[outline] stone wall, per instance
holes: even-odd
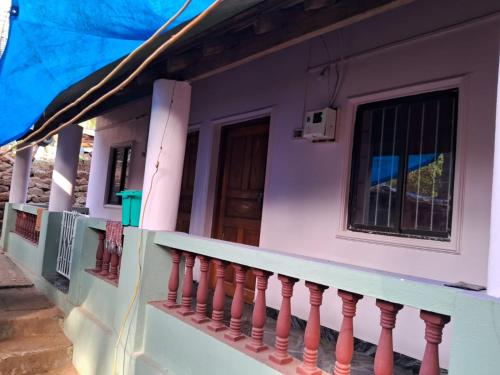
[[[53,166],[53,160],[34,160],[33,162],[28,193],[28,203],[48,205],[49,198]],[[5,204],[8,202],[12,172],[14,161],[14,157],[10,155],[0,156],[0,231],[3,218]],[[89,173],[91,160],[88,158],[84,160],[80,160],[78,168],[77,182],[74,193],[74,206],[79,207],[85,207]]]

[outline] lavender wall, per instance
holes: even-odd
[[[315,109],[327,105],[328,82],[317,70],[308,68],[330,60],[321,40],[305,43],[204,80],[195,82],[193,88],[191,123],[201,128],[200,146],[191,232],[209,236],[211,224],[220,126],[264,114],[271,114],[271,125],[261,240],[261,246],[269,248],[393,272],[447,281],[463,281],[486,284],[491,190],[491,176],[498,61],[499,17],[433,34],[425,35],[385,48],[378,47],[485,14],[499,7],[498,2],[436,1],[423,0],[324,37],[332,57],[358,55],[352,58],[344,57],[344,82],[337,99],[341,114],[336,143],[316,144],[292,139],[292,130],[302,125],[303,109]],[[460,89],[459,139],[455,198],[461,198],[455,209],[453,242],[445,245],[412,240],[393,243],[382,236],[352,237],[343,228],[354,109],[356,103],[458,85]],[[406,354],[421,358],[423,351],[423,326],[415,309],[407,308],[401,312],[395,334],[396,349]],[[373,300],[363,299],[356,323],[356,335],[376,343],[379,334],[378,311]],[[323,324],[337,329],[341,320],[340,305],[334,289],[326,292],[322,314]],[[293,301],[295,314],[305,318],[308,312],[307,291],[301,284]],[[279,285],[274,279],[269,292],[269,305],[278,308],[280,300]],[[452,328],[448,328],[442,351],[445,365]]]
[[[499,17],[481,17],[500,9],[497,0],[474,2],[464,0],[421,0],[323,37],[330,53],[319,39],[304,43],[209,78],[194,82],[191,115],[192,128],[200,128],[200,138],[190,233],[210,236],[221,126],[269,114],[271,121],[261,238],[261,246],[381,270],[447,281],[463,281],[486,284],[487,268],[494,130],[499,44]],[[458,150],[452,242],[445,244],[422,240],[392,240],[382,236],[354,235],[345,230],[345,208],[355,106],[362,102],[455,86],[460,88]],[[119,210],[103,206],[105,181],[110,145],[135,139],[139,149],[145,149],[150,98],[132,104],[99,118],[89,188],[88,204],[92,216],[119,218]],[[317,144],[292,139],[292,130],[302,126],[303,110],[324,107],[334,82],[320,76],[321,69],[310,68],[343,55],[343,83],[336,102],[341,113],[336,142]],[[395,334],[395,346],[398,351],[419,358],[423,355],[423,326],[416,310],[407,307],[400,314]],[[372,342],[377,342],[379,331],[379,312],[372,299],[365,298],[360,302],[355,331],[356,336]],[[321,324],[338,329],[341,319],[340,304],[334,288],[325,293]],[[309,307],[307,291],[302,284],[297,287],[293,301],[293,313],[306,319]],[[131,188],[141,188],[145,160],[138,156],[131,169]],[[274,307],[280,306],[280,290],[277,281],[272,279],[267,303]],[[447,365],[452,323],[446,330],[442,354],[443,364]],[[460,23],[479,17],[475,22]]]
[[[87,206],[92,217],[103,218],[114,220],[121,220],[121,206],[105,205],[106,185],[108,174],[109,160],[111,147],[116,145],[131,144],[132,150],[131,163],[129,167],[128,189],[135,190],[141,190],[143,181],[149,119],[152,99],[148,97],[115,109],[97,118],[93,152],[93,159],[91,164],[87,197]]]

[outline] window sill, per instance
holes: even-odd
[[[428,239],[423,239],[407,237],[403,237],[363,232],[352,231],[346,229],[337,231],[336,238],[346,240],[375,244],[403,248],[407,248],[419,250],[445,253],[457,255],[460,253],[458,244],[452,237],[450,241],[443,241]]]
[[[106,204],[105,203],[103,207],[105,208],[112,209],[120,209],[123,207],[120,205]]]

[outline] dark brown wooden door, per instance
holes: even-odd
[[[269,119],[265,118],[223,128],[221,139],[221,147],[217,197],[213,231],[214,238],[256,246],[259,245],[266,167],[269,125]],[[250,303],[254,300],[255,278],[252,272],[247,272],[247,282],[245,286],[245,300]],[[228,295],[234,295],[234,276],[232,267],[227,267],[225,289]],[[212,283],[215,284],[214,275],[212,275]]]
[[[186,146],[184,162],[180,196],[176,230],[182,232],[189,233],[190,222],[193,197],[194,184],[198,145],[199,136],[199,132],[192,132],[188,134]]]

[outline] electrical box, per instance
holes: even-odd
[[[333,141],[335,138],[335,134],[337,118],[337,109],[326,108],[325,109],[307,112],[305,116],[302,137],[311,141]]]

